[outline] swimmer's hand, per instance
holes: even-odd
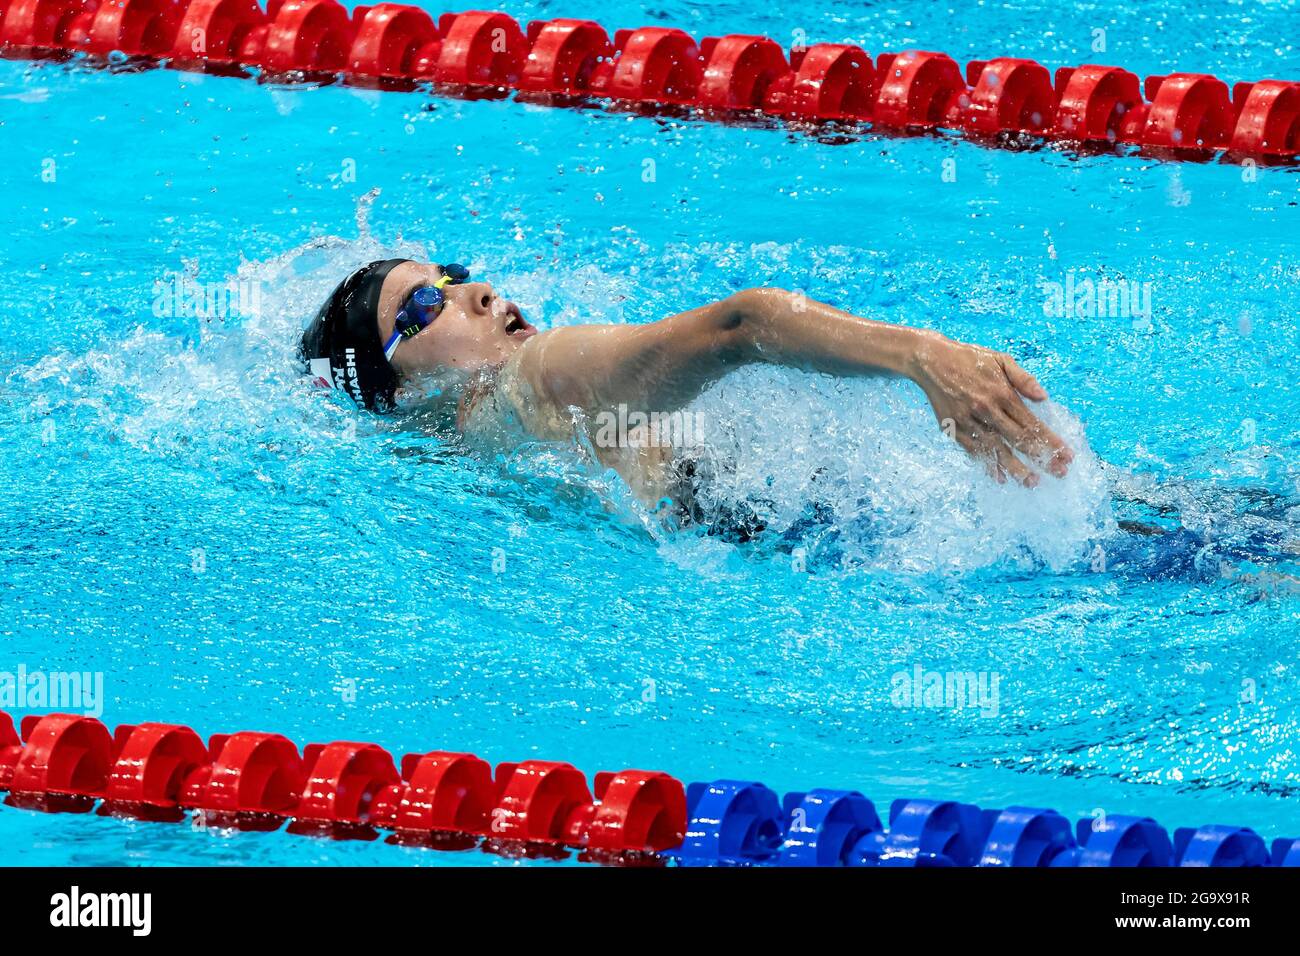
[[[1029,488],[1039,484],[1039,474],[1014,453],[1018,452],[1039,468],[1059,478],[1064,477],[1074,456],[1067,444],[1030,411],[1023,400],[1042,401],[1048,397],[1041,384],[1006,353],[955,341],[933,331],[922,331],[917,342],[908,374],[924,391],[943,430],[972,455],[987,463],[991,475],[1001,483],[1009,476]]]

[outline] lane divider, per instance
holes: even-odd
[[[347,84],[410,89],[430,83],[443,95],[505,93],[562,104],[576,99],[597,99],[644,108],[690,109],[719,119],[731,114],[760,114],[791,121],[846,121],[894,131],[951,130],[992,145],[1020,145],[1026,138],[1106,148],[1124,144],[1161,158],[1203,159],[1225,151],[1230,158],[1294,162],[1300,153],[1300,82],[1271,79],[1229,85],[1210,74],[1176,73],[1144,79],[1116,66],[1061,67],[1053,74],[1034,60],[1006,57],[967,63],[965,71],[945,53],[913,50],[872,55],[856,45],[825,43],[785,50],[769,37],[739,34],[696,40],[682,30],[662,27],[617,30],[612,38],[592,20],[561,19],[520,24],[503,12],[473,11],[432,16],[419,7],[385,2],[348,11],[335,0],[269,0],[265,11],[251,0],[0,0],[0,56],[36,58],[81,54],[102,61],[117,53],[179,69],[261,77],[279,82],[340,79]]]
[[[569,763],[539,760],[491,765],[472,754],[441,751],[405,755],[399,762],[376,744],[340,741],[299,748],[283,735],[248,731],[213,735],[206,745],[192,728],[174,724],[119,725],[113,733],[98,719],[70,714],[29,715],[21,721],[21,739],[9,715],[0,710],[0,788],[7,806],[47,812],[88,812],[156,822],[190,821],[234,830],[274,830],[335,839],[377,839],[386,830],[388,843],[458,850],[473,848],[508,856],[564,856],[576,849],[580,861],[618,865],[971,867],[1300,866],[1300,838],[1266,842],[1249,827],[1211,825],[1168,832],[1151,818],[1119,815],[1070,822],[1055,810],[1017,807],[993,811],[954,801],[903,799],[891,803],[887,828],[870,800],[856,791],[820,789],[779,796],[760,782],[729,780],[684,785],[664,772],[634,770],[597,773],[590,789],[585,775]]]

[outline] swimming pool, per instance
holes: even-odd
[[[659,767],[684,779],[755,778],[779,790],[849,786],[879,799],[915,794],[1056,808],[1070,816],[1137,811],[1171,826],[1234,821],[1270,837],[1297,833],[1295,595],[1215,570],[1267,538],[1260,565],[1294,573],[1285,542],[1295,535],[1297,487],[1296,171],[1040,151],[1005,152],[950,138],[820,137],[773,129],[336,88],[277,87],[162,70],[123,73],[0,61],[6,282],[0,292],[3,558],[0,669],[102,673],[105,721],[175,720],[201,730],[272,729],[302,742],[358,738],[399,750],[468,749],[493,761],[551,756],[586,768]],[[347,267],[389,251],[469,260],[545,327],[584,321],[646,322],[752,284],[789,286],[869,316],[927,326],[1016,353],[1054,396],[1053,421],[1085,448],[1071,477],[1032,492],[993,485],[934,431],[920,396],[895,383],[853,383],[755,369],[721,383],[700,405],[712,444],[737,470],[718,498],[762,500],[774,532],[752,545],[656,530],[614,481],[563,448],[480,462],[408,421],[363,417],[306,383],[293,364],[294,335]],[[1008,52],[1055,64],[1091,61],[1095,26],[1107,29],[1107,61],[1141,72],[1200,69],[1231,79],[1297,76],[1300,53],[1284,44],[1290,4],[1171,15],[1166,5],[892,10],[828,3],[807,15],[812,38],[944,49],[960,60]],[[494,863],[498,858],[261,835],[225,839],[187,829],[0,809],[6,863]],[[788,19],[728,5],[613,6],[605,25],[677,24],[698,35],[749,30],[786,40]],[[1195,530],[1210,547],[1167,574],[1113,561],[1114,521],[1132,516]],[[896,707],[894,676],[922,672],[999,675],[995,707]],[[1151,308],[1104,316],[1052,307],[1053,290],[1104,280],[1138,284]],[[239,291],[227,315],[195,316],[175,303],[189,289],[178,276]],[[519,19],[584,12],[525,2],[509,9]]]

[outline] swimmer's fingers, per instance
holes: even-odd
[[[1058,478],[1064,477],[1073,458],[1073,452],[1064,441],[1025,406],[1019,396],[1035,401],[1045,401],[1048,396],[1043,386],[1008,354],[999,352],[997,356],[1005,376],[1015,392],[1007,395],[997,410],[1006,420],[993,422],[1011,446]]]
[[[991,436],[987,431],[971,429],[957,433],[955,437],[959,445],[970,455],[984,464],[987,474],[1000,484],[1006,483],[1007,471],[1000,459],[998,447],[1002,443]]]
[[[1074,457],[1073,452],[1060,436],[1050,429],[1015,396],[1008,396],[999,409],[1002,417],[994,423],[1011,446],[1058,478],[1065,476]]]
[[[1048,396],[1042,385],[1029,373],[1018,364],[1013,357],[1005,353],[998,353],[998,357],[1005,375],[1013,387],[1023,396],[1035,401],[1045,401]]]
[[[994,444],[993,449],[999,468],[1006,474],[1025,487],[1032,488],[1037,486],[1040,481],[1038,474],[1025,465],[1005,442],[999,441]]]
[[[991,477],[1004,484],[1008,476],[1023,486],[1030,488],[1037,487],[1040,482],[1039,475],[1026,465],[1015,453],[1013,444],[1008,438],[1004,429],[1012,423],[1008,422],[989,423],[987,431],[980,430],[973,433],[969,440],[970,446],[967,450],[985,462]]]

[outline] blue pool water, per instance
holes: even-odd
[[[1300,597],[1288,585],[1300,532],[1300,397],[1296,377],[1300,177],[1292,170],[988,149],[954,138],[816,137],[788,131],[338,88],[289,88],[163,71],[122,74],[0,60],[0,266],[0,669],[102,673],[106,723],[172,720],[211,732],[272,729],[301,742],[370,739],[396,752],[464,748],[491,760],[565,759],[590,772],[636,766],[692,779],[758,778],[777,789],[852,786],[879,802],[910,795],[1053,807],[1070,816],[1138,812],[1172,826],[1231,821],[1273,836],[1300,834],[1296,636]],[[1054,397],[1048,416],[1080,449],[1072,476],[1031,491],[994,485],[935,429],[919,392],[901,383],[849,382],[765,369],[735,374],[699,401],[715,454],[736,466],[712,502],[759,500],[772,530],[751,545],[657,529],[573,448],[533,448],[497,462],[477,459],[413,421],[363,416],[305,382],[292,361],[296,333],[349,266],[394,251],[470,262],[541,325],[651,321],[749,285],[779,284],[872,317],[929,327],[1017,354]],[[1014,53],[1048,63],[1114,62],[1139,71],[1212,71],[1227,80],[1300,77],[1292,3],[1227,5],[1220,14],[1153,3],[903,6],[822,1],[807,10],[807,39],[858,41],[872,51],[920,46],[967,57]],[[493,857],[39,814],[0,807],[0,863],[493,863]],[[677,24],[698,35],[752,30],[789,42],[789,15],[738,3],[636,5],[619,1],[601,8],[606,27]],[[917,669],[998,675],[996,708],[896,707],[893,676]],[[1150,292],[1150,316],[1047,315],[1050,283],[1132,281]],[[258,291],[227,315],[189,316],[165,303],[177,275]],[[1115,523],[1135,517],[1167,528],[1170,551],[1123,535]],[[511,8],[520,18],[587,15],[581,4],[529,2]],[[1107,53],[1093,54],[1094,27],[1106,28]]]

